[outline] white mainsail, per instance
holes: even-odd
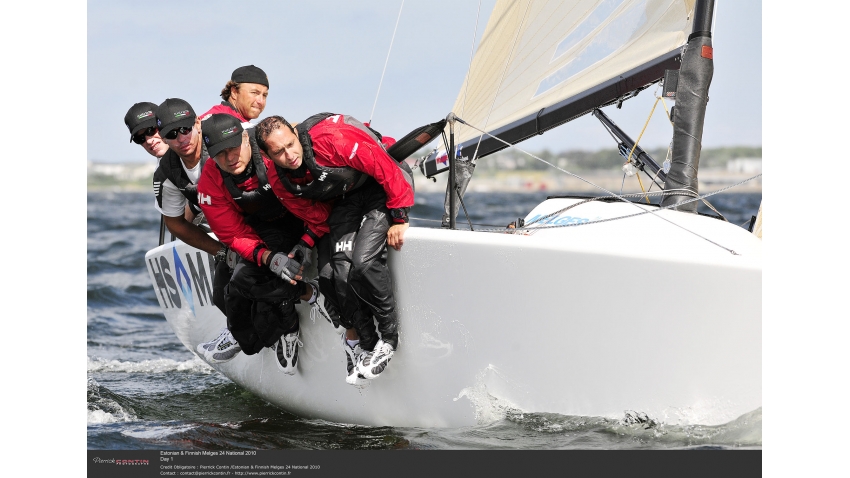
[[[492,131],[591,88],[685,45],[691,29],[695,0],[581,0],[569,2],[556,2],[541,0],[499,0],[494,9],[452,111],[468,123],[488,131]],[[478,137],[482,133],[458,123],[455,129],[456,144]]]

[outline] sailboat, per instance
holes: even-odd
[[[580,0],[576,1],[498,0],[442,135],[444,145],[422,158],[419,167],[426,176],[449,173],[444,220],[439,227],[409,227],[403,252],[389,251],[400,322],[400,346],[385,373],[362,388],[345,384],[345,360],[337,330],[323,320],[311,321],[308,305],[298,305],[303,345],[296,376],[281,374],[271,349],[210,366],[254,394],[296,415],[335,422],[376,426],[463,427],[500,417],[508,412],[617,417],[631,409],[658,420],[710,425],[724,423],[761,407],[761,238],[716,216],[696,213],[700,197],[697,179],[703,119],[713,70],[711,36],[714,1],[695,0]],[[593,114],[616,137],[625,159],[660,189],[636,199],[602,189],[602,198],[552,197],[537,205],[511,229],[493,230],[458,227],[457,213],[477,160],[587,114]],[[146,264],[163,313],[181,342],[194,354],[197,344],[216,338],[226,319],[211,302],[212,257],[177,240],[148,251]],[[668,99],[674,99],[671,162],[659,165],[599,109],[621,104],[648,87],[661,83]]]

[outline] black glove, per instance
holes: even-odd
[[[289,255],[293,257],[291,260],[295,261],[306,271],[312,265],[313,259],[313,249],[306,244],[302,239],[290,252]]]

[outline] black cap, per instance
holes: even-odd
[[[159,129],[160,133],[163,137],[173,130],[182,127],[190,127],[194,125],[196,118],[196,114],[190,105],[184,100],[177,98],[168,98],[156,108],[156,125]]]
[[[208,154],[212,158],[225,149],[241,146],[243,128],[241,122],[236,118],[228,114],[213,114],[202,122],[202,127],[203,141],[206,146]]]
[[[156,126],[156,115],[157,105],[150,102],[141,102],[133,105],[128,111],[125,116],[124,121],[130,132],[130,139],[131,143],[134,135],[141,130]]]
[[[268,88],[269,86],[268,78],[265,72],[261,69],[253,65],[248,65],[237,68],[232,72],[231,80],[237,83],[252,83],[264,85]]]

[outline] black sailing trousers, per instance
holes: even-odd
[[[387,263],[387,231],[392,224],[386,204],[385,190],[371,177],[364,185],[336,201],[328,220],[331,238],[329,243],[335,290],[339,304],[342,325],[347,328],[355,328],[360,336],[360,344],[363,350],[372,351],[379,338],[376,332],[375,322],[383,340],[398,349],[398,322],[391,275]]]
[[[260,267],[254,262],[241,257],[224,292],[227,322],[228,328],[246,355],[252,355],[267,347],[274,345],[282,335],[298,330],[299,323],[295,305],[306,289],[303,281],[294,286],[273,273],[266,266]],[[304,223],[291,214],[287,214],[283,217],[272,221],[254,221],[249,223],[255,230],[268,248],[275,252],[288,253],[300,239],[304,230]]]
[[[222,313],[226,315],[225,296],[224,291],[232,276],[232,271],[227,264],[226,260],[222,260],[216,264],[213,280],[213,304],[220,309]]]

